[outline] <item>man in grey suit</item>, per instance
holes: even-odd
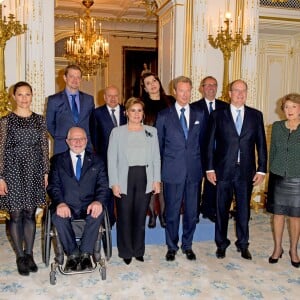
[[[46,114],[47,128],[54,140],[54,154],[60,153],[69,149],[65,139],[70,128],[76,126],[83,128],[87,135],[88,140],[87,147],[88,151],[92,151],[92,146],[90,132],[90,125],[93,124],[92,120],[94,112],[94,97],[78,90],[82,79],[82,73],[80,68],[76,65],[70,65],[65,68],[64,79],[66,85],[64,90],[56,94],[49,96],[47,105]]]
[[[248,249],[249,239],[250,201],[253,186],[261,184],[267,170],[267,149],[263,118],[262,112],[245,105],[247,97],[247,84],[242,80],[235,80],[230,84],[229,91],[231,102],[229,107],[221,110],[217,110],[211,113],[208,125],[207,169],[206,174],[209,181],[216,186],[217,192],[216,220],[215,231],[215,240],[217,247],[216,256],[220,259],[225,257],[226,249],[230,245],[230,241],[227,236],[229,211],[233,197],[235,194],[236,208],[236,228],[237,240],[235,244],[242,257],[251,261],[252,257]]]

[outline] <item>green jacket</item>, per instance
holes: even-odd
[[[272,130],[270,150],[269,161],[270,172],[285,177],[300,177],[300,126],[298,126],[297,130],[291,132],[285,125],[286,120],[282,121],[277,121],[273,123]]]

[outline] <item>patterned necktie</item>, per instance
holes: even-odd
[[[81,159],[81,155],[79,154],[80,155],[76,155],[77,159],[76,166],[76,177],[78,181],[80,180],[81,172],[82,163]]]
[[[184,114],[185,110],[185,108],[181,108],[180,110],[181,112],[180,117],[180,121],[183,131],[184,131],[185,139],[187,139],[188,135],[188,131],[187,122]]]
[[[117,127],[118,125],[117,120],[115,114],[115,109],[111,109],[111,116],[114,126]]]
[[[209,115],[213,110],[213,103],[211,100],[209,103]]]
[[[77,105],[75,99],[76,99],[76,95],[71,95],[72,105],[72,112],[73,118],[75,123],[78,124],[79,118],[79,113]]]
[[[242,122],[241,111],[239,108],[237,111],[236,109],[237,115],[235,124],[237,132],[240,136],[242,126]]]

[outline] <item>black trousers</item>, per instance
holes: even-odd
[[[229,211],[233,197],[235,194],[236,208],[236,229],[237,241],[235,242],[236,246],[242,249],[248,247],[249,243],[249,225],[248,225],[250,217],[250,205],[251,195],[253,187],[252,178],[246,179],[241,178],[240,173],[240,167],[236,166],[234,178],[230,180],[217,182],[217,202],[216,213],[215,236],[215,241],[218,248],[226,249],[229,245],[230,241],[227,236],[228,229]]]
[[[143,256],[145,252],[145,224],[147,211],[150,199],[150,193],[145,194],[147,181],[145,166],[134,166],[129,168],[128,177],[127,195],[123,194],[122,193],[121,198],[116,198],[117,218],[116,226],[117,232],[117,244],[119,257],[124,258],[129,258]]]

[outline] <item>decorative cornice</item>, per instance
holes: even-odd
[[[146,19],[130,18],[122,18],[104,17],[93,17],[96,21],[107,22],[122,23],[126,23],[145,24],[155,24],[159,21],[157,20],[153,20],[145,18]],[[73,15],[59,14],[55,14],[55,18],[60,19],[70,19],[74,20],[78,19],[78,15]]]
[[[259,16],[259,19],[273,20],[276,21],[283,21],[296,22],[300,22],[300,21],[299,17],[298,19],[294,18],[285,18],[281,17],[265,16]]]

